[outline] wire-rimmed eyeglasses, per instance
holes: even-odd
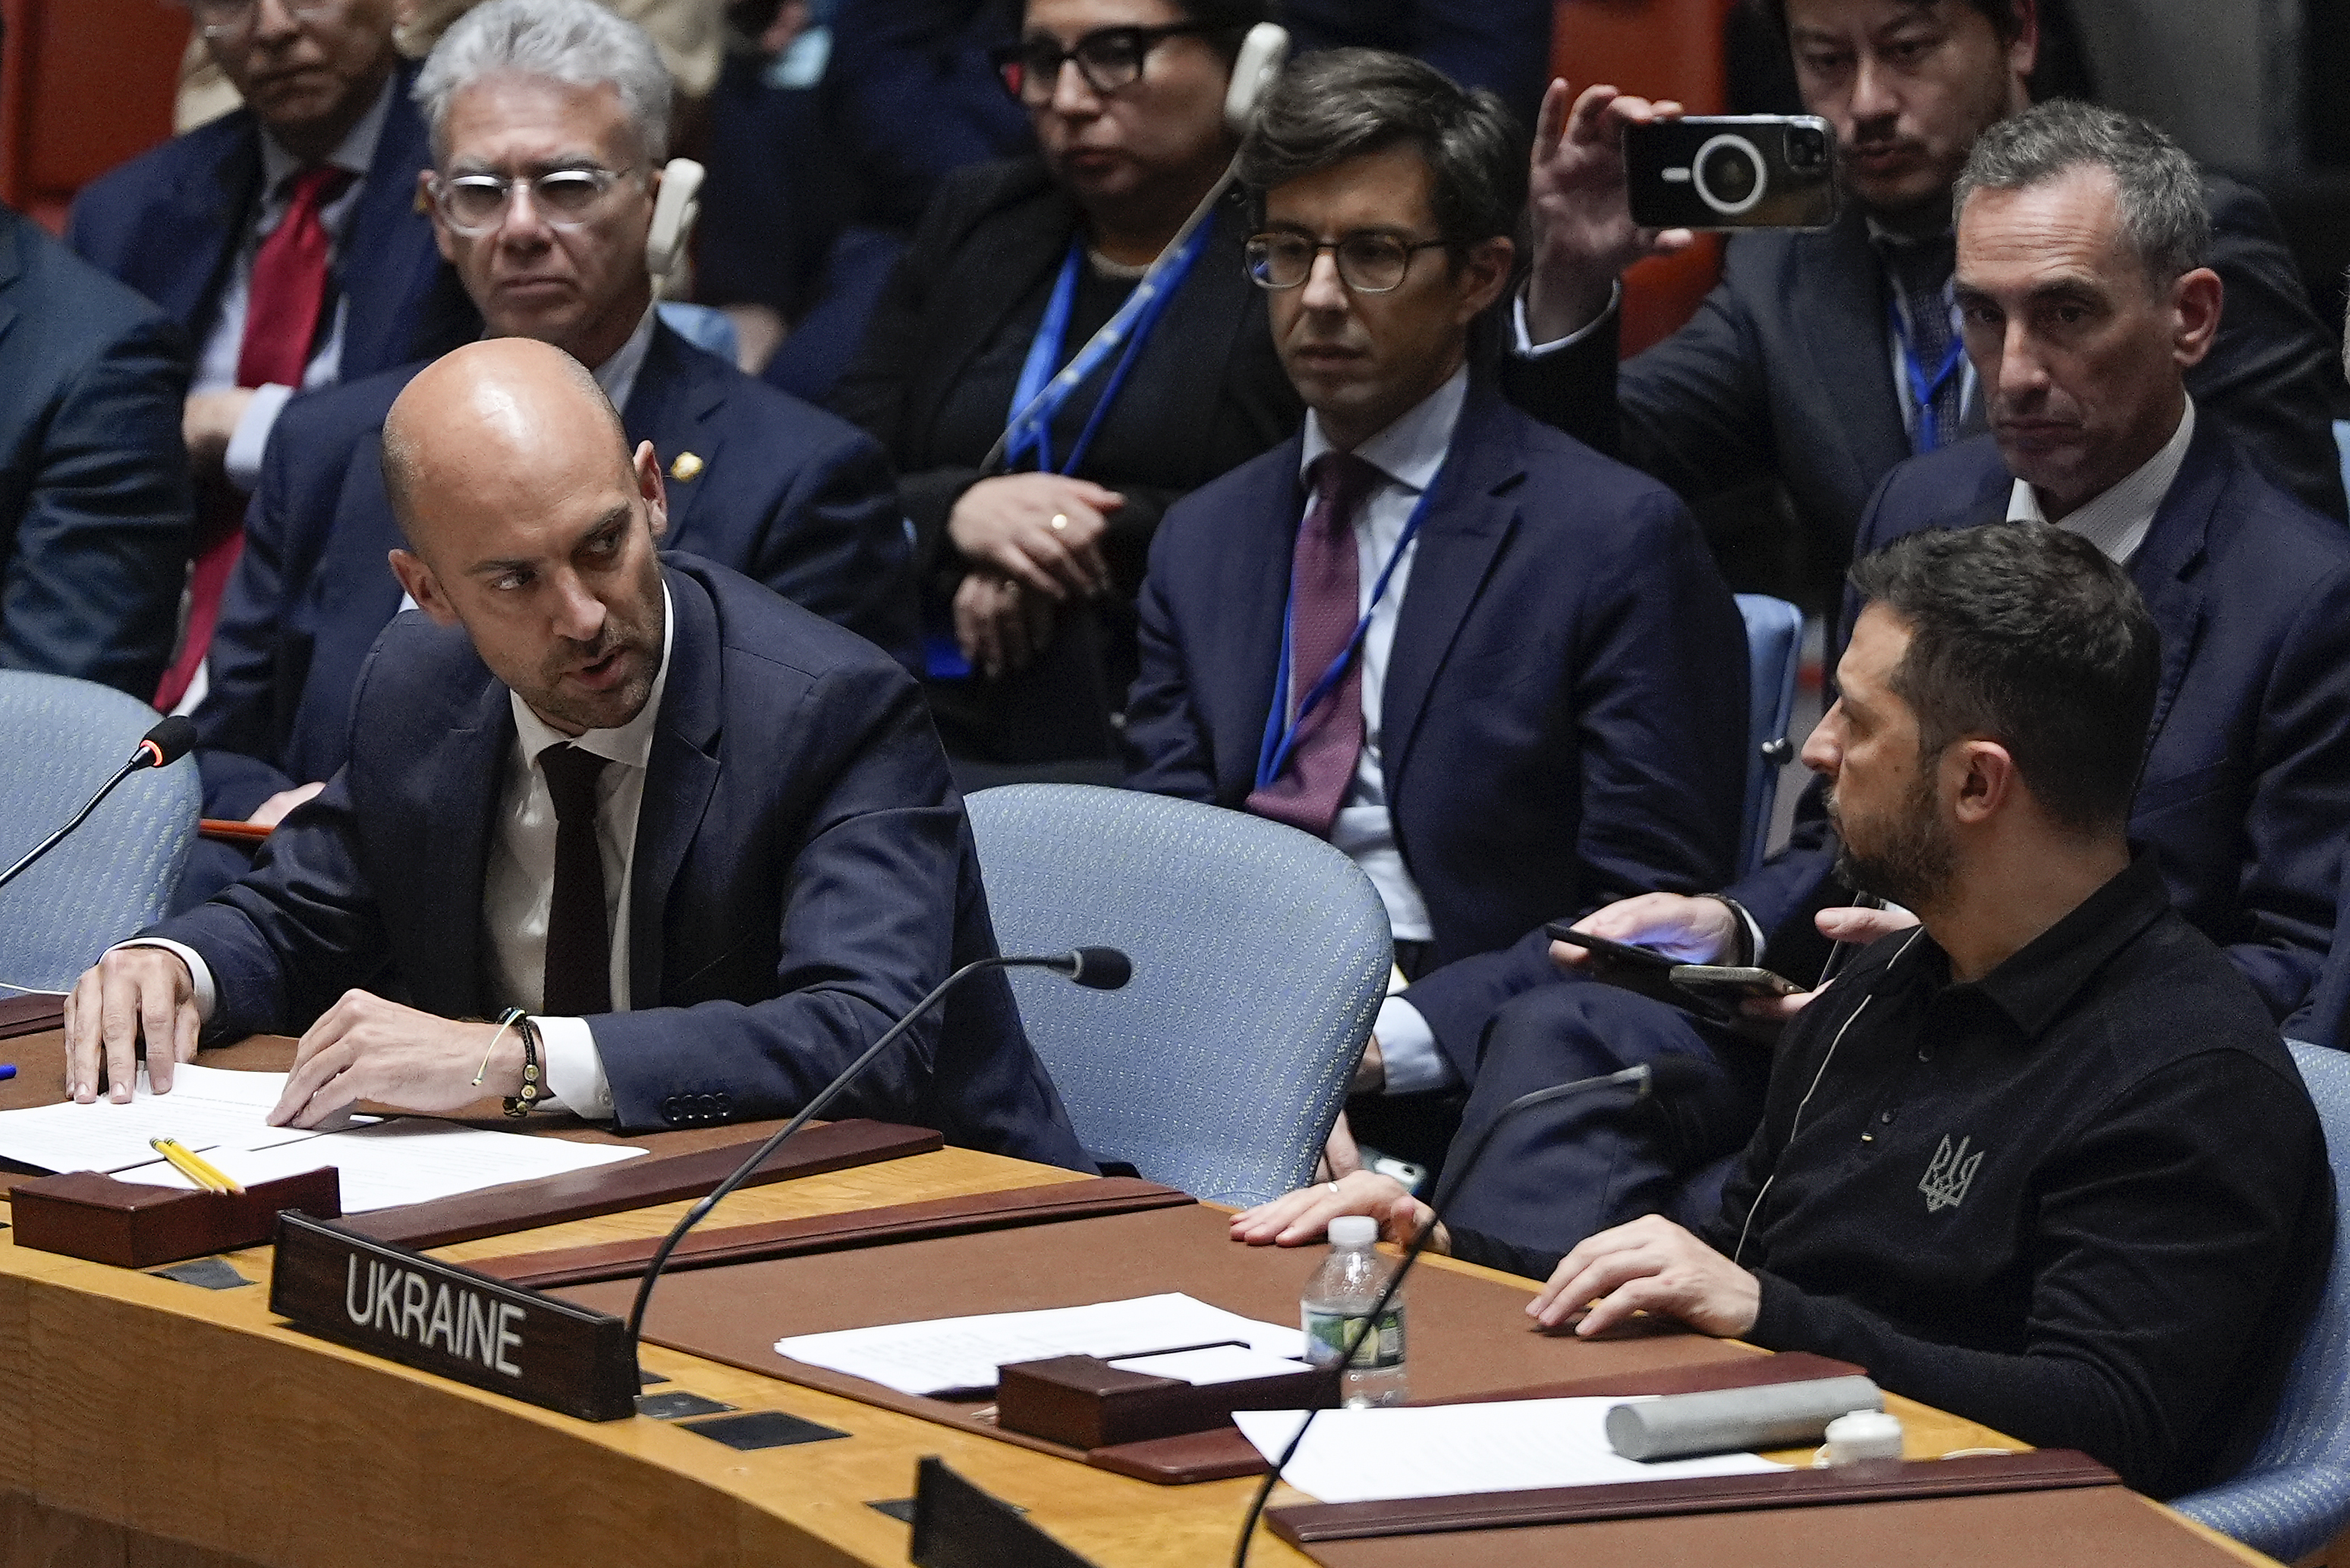
[[[613,186],[631,171],[614,171],[590,165],[552,169],[529,177],[514,177],[482,171],[432,177],[430,189],[446,223],[459,234],[473,236],[492,232],[504,221],[514,189],[527,186],[533,208],[544,223],[559,229],[576,228],[593,219]]]
[[[1318,241],[1301,234],[1275,231],[1253,235],[1244,244],[1244,261],[1249,275],[1261,287],[1276,290],[1298,287],[1306,282],[1320,253],[1333,253],[1340,280],[1353,292],[1369,294],[1390,292],[1403,282],[1414,254],[1422,250],[1446,247],[1449,242],[1440,239],[1413,242],[1395,234],[1375,231],[1348,234],[1335,241]]]

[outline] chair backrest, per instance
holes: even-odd
[[[1750,663],[1750,724],[1745,803],[1740,859],[1741,875],[1756,868],[1764,857],[1781,769],[1793,756],[1788,729],[1792,722],[1803,631],[1803,614],[1794,605],[1769,596],[1742,594],[1734,597],[1745,626]]]
[[[967,800],[998,941],[1004,952],[1052,952],[1096,943],[1121,948],[1133,959],[1133,980],[1118,992],[1091,992],[1033,971],[1012,973],[1023,1019],[1088,1151],[1204,1199],[1251,1205],[1307,1182],[1377,1013],[1393,957],[1386,909],[1367,877],[1344,855],[1306,834],[1243,814],[1150,794],[1075,784],[1014,784],[976,793]]]
[[[2350,1054],[2295,1041],[2290,1046],[2320,1118],[2334,1185],[2337,1228],[2323,1296],[2291,1366],[2276,1411],[2251,1462],[2240,1477],[2174,1501],[2180,1511],[2281,1560],[2292,1562],[2328,1543],[2350,1519]]]
[[[0,893],[0,981],[10,987],[63,991],[109,946],[162,917],[193,841],[201,804],[201,785],[193,759],[184,757],[166,769],[136,774],[114,791],[82,826]],[[158,715],[145,704],[111,688],[57,676],[20,671],[0,673],[0,868],[14,863],[78,809],[130,755]]]

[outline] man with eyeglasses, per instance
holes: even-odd
[[[430,223],[414,202],[415,172],[429,161],[425,128],[408,96],[416,67],[401,64],[392,43],[399,0],[189,0],[207,50],[242,96],[244,107],[114,170],[79,193],[69,219],[68,240],[84,257],[151,299],[185,329],[197,355],[182,420],[189,457],[201,489],[197,556],[181,650],[153,697],[165,709],[203,695],[198,675],[224,589],[241,547],[241,522],[274,424],[293,394],[360,378],[465,340],[476,317],[435,251]]]
[[[1326,838],[1359,864],[1386,901],[1406,990],[1388,1000],[1356,1084],[1357,1129],[1389,1153],[1434,1163],[1474,1064],[1486,1004],[1474,956],[1508,947],[1542,923],[1663,880],[1696,892],[1735,855],[1742,786],[1746,663],[1741,621],[1690,515],[1666,489],[1506,406],[1472,350],[1473,329],[1507,285],[1524,180],[1506,116],[1490,94],[1467,94],[1431,68],[1395,54],[1344,49],[1306,57],[1277,86],[1241,154],[1258,223],[1245,261],[1268,298],[1275,348],[1309,411],[1304,434],[1197,492],[1170,511],[1155,541],[1141,600],[1141,660],[1127,723],[1129,784],[1246,810]]]
[[[753,380],[659,323],[646,250],[668,128],[671,80],[644,31],[587,0],[493,0],[455,24],[427,60],[414,89],[432,128],[437,162],[412,189],[429,209],[438,241],[494,337],[528,337],[561,348],[595,372],[635,441],[651,441],[670,483],[666,542],[740,571],[911,663],[915,638],[907,547],[887,457],[846,422]],[[376,635],[404,606],[386,561],[400,536],[374,446],[384,417],[421,363],[406,365],[293,405],[271,443],[214,649],[213,689],[195,712],[208,815],[272,825],[318,790],[347,758],[350,696]],[[182,905],[199,899],[246,868],[231,846],[204,845],[182,887]]]

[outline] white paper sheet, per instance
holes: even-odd
[[[1298,1358],[1305,1354],[1301,1329],[1253,1321],[1176,1293],[1149,1297],[1072,1307],[892,1324],[785,1338],[775,1343],[778,1355],[916,1395],[993,1386],[1001,1365],[1068,1355],[1126,1357],[1233,1340],[1274,1356]]]
[[[156,1160],[150,1137],[172,1137],[199,1151],[266,1148],[317,1137],[316,1130],[268,1127],[265,1117],[283,1094],[286,1075],[222,1070],[184,1064],[175,1068],[173,1088],[163,1096],[151,1093],[142,1067],[131,1101],[118,1104],[103,1096],[87,1106],[71,1102],[0,1112],[0,1158],[51,1171],[86,1170],[114,1171]]]
[[[1584,1397],[1408,1407],[1324,1410],[1284,1473],[1290,1484],[1323,1502],[1340,1503],[1688,1477],[1760,1473],[1786,1468],[1750,1453],[1642,1463],[1617,1456],[1605,1437],[1605,1412],[1627,1397]],[[1305,1417],[1302,1411],[1239,1411],[1233,1419],[1260,1453],[1275,1460]]]
[[[338,1169],[343,1212],[356,1214],[614,1163],[647,1152],[640,1148],[569,1142],[416,1118],[400,1118],[293,1144],[252,1150],[214,1149],[205,1158],[245,1186],[331,1165]],[[118,1180],[189,1189],[195,1184],[167,1163],[158,1162],[116,1172]]]
[[[1240,1346],[1227,1345],[1166,1355],[1118,1359],[1110,1364],[1118,1369],[1171,1378],[1199,1386],[1294,1374],[1309,1369],[1305,1362]]]

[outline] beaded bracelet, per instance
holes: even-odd
[[[503,1106],[505,1116],[518,1119],[526,1116],[546,1092],[542,1085],[539,1034],[536,1026],[526,1015],[515,1021],[524,1049],[523,1082],[519,1095],[504,1099]]]
[[[492,1037],[480,1067],[471,1082],[473,1086],[480,1086],[484,1082],[491,1058],[505,1032],[525,1017],[525,1011],[519,1007],[509,1007],[498,1019],[498,1028]]]

